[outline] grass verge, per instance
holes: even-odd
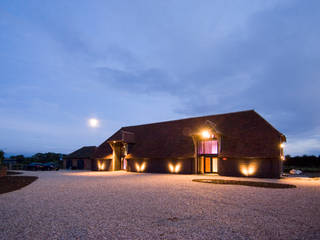
[[[221,179],[194,179],[191,181],[205,183],[220,184],[224,184],[239,185],[256,187],[271,188],[296,188],[296,185],[277,183],[267,182],[249,181],[228,180]]]
[[[38,179],[38,177],[32,176],[3,176],[5,177],[0,177],[0,194],[11,192],[22,188],[30,184],[37,179]]]

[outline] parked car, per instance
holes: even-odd
[[[43,170],[54,170],[58,171],[59,169],[56,164],[52,162],[47,162],[49,163],[43,163]]]
[[[28,164],[26,169],[29,170],[37,171],[40,170],[44,171],[47,170],[47,171],[52,170],[57,170],[55,171],[59,170],[59,166],[58,168],[55,163],[51,162],[45,163],[31,162],[33,163]]]
[[[43,170],[43,164],[41,163],[35,162],[31,162],[33,163],[29,163],[26,168],[28,170],[36,171],[41,170]]]

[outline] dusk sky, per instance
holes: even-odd
[[[120,127],[182,118],[254,109],[287,137],[286,154],[320,154],[320,0],[299,1],[291,0],[266,1],[250,0],[190,1],[186,0],[158,1],[143,0],[111,1],[91,1],[69,0],[60,1],[30,0],[26,1],[0,0],[0,146],[6,153],[31,155],[37,152],[56,152],[69,153],[85,145],[99,145]],[[99,128],[89,128],[88,118],[96,118],[100,120]]]

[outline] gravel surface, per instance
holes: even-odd
[[[25,175],[34,175],[40,177],[37,181],[20,190],[0,195],[0,239],[154,239],[320,239],[320,181],[313,180],[296,179],[268,180],[270,181],[294,184],[298,188],[286,189],[271,189],[232,185],[223,185],[192,182],[193,178],[205,178],[200,175],[143,174],[120,172],[101,172],[59,171],[57,172],[26,172]],[[205,176],[211,178],[222,178],[211,176]]]

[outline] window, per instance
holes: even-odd
[[[207,141],[199,141],[198,150],[198,154],[218,154],[218,141],[216,140],[209,140]]]

